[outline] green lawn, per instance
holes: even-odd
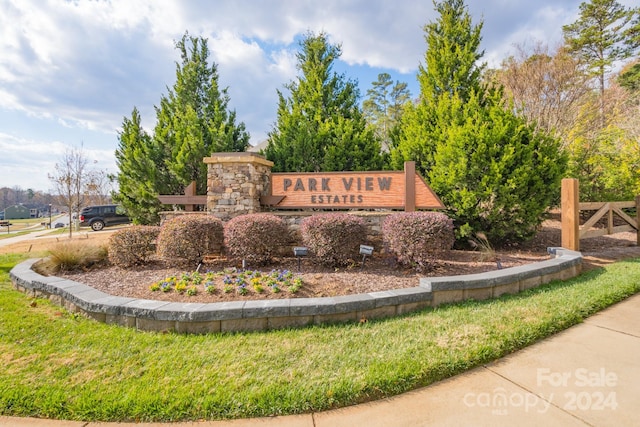
[[[365,323],[255,333],[215,334],[195,336],[141,332],[121,327],[99,323],[70,314],[44,300],[33,300],[12,289],[7,274],[11,267],[24,258],[20,255],[0,256],[0,402],[0,415],[47,417],[91,421],[171,421],[266,416],[324,410],[396,394],[448,377],[507,354],[579,322],[588,316],[640,290],[640,259],[619,262],[565,282],[555,282],[521,294],[483,302],[469,302],[431,309],[403,317]]]

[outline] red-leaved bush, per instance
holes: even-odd
[[[220,253],[223,245],[223,224],[221,220],[211,215],[199,215],[195,216],[183,215],[169,219],[162,224],[157,243],[157,254],[171,264],[177,265],[186,263],[195,264],[201,262],[204,256],[209,254]]]
[[[276,253],[282,250],[283,246],[287,245],[289,241],[288,229],[285,221],[277,216],[269,214],[246,214],[231,219],[224,225],[224,243],[229,256],[246,260],[255,264],[262,265],[268,263]]]
[[[387,249],[396,256],[399,263],[416,268],[418,270],[426,270],[431,269],[438,255],[452,248],[455,240],[453,221],[443,213],[435,212],[408,212],[389,215],[384,221],[382,227],[383,241]]]
[[[108,257],[110,262],[115,265],[121,267],[128,267],[145,264],[156,251],[156,243],[160,230],[159,226],[134,225],[114,232],[109,238],[108,245]]]
[[[301,232],[303,244],[307,246],[321,264],[334,267],[347,265],[359,258],[359,248],[366,236],[366,228],[363,220],[359,217],[342,213],[329,213],[331,214],[314,215],[303,220],[301,224]]]

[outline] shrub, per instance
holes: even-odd
[[[289,239],[288,229],[284,220],[274,215],[266,214],[249,214],[236,217],[227,222],[224,228],[224,241],[227,251],[230,256],[242,259],[261,265],[269,262],[274,254],[287,244]]]
[[[116,231],[110,236],[108,244],[108,256],[111,263],[120,267],[127,267],[145,264],[155,252],[156,248],[156,243],[160,230],[160,226],[152,226],[136,225]]]
[[[344,266],[359,258],[359,246],[367,234],[363,220],[359,217],[342,213],[332,213],[334,214],[315,215],[305,219],[301,224],[301,233],[304,245],[308,247],[315,255],[320,263],[329,266]]]
[[[86,242],[70,241],[57,244],[49,249],[49,256],[38,266],[39,270],[46,274],[64,271],[71,271],[85,269],[104,263],[107,259],[107,248],[104,246],[92,244]]]
[[[186,263],[197,264],[202,261],[203,257],[208,254],[220,252],[223,244],[223,224],[218,218],[208,215],[201,215],[193,216],[183,215],[165,221],[160,230],[157,243],[157,254],[171,264],[177,265]]]
[[[451,249],[455,240],[453,221],[444,214],[437,212],[413,212],[409,213],[398,213],[390,215],[384,220],[382,228],[383,240],[387,249],[397,257],[399,263],[414,267],[419,270],[431,269],[438,255]]]

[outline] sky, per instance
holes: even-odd
[[[238,122],[244,122],[254,145],[264,141],[276,121],[277,91],[297,78],[296,57],[301,37],[310,32],[326,32],[332,44],[341,44],[342,56],[334,64],[335,71],[358,83],[362,99],[380,73],[389,73],[394,81],[407,82],[413,98],[419,94],[416,75],[425,53],[424,25],[438,19],[432,1],[423,0],[12,0],[0,0],[0,186],[50,192],[53,187],[49,178],[67,151],[80,148],[93,168],[117,174],[115,155],[123,119],[130,116],[135,106],[140,112],[144,126],[150,133],[156,123],[155,107],[175,82],[175,67],[180,55],[173,45],[186,33],[207,38],[211,60],[217,64],[220,86],[228,88],[231,109],[236,110]],[[491,67],[498,67],[501,61],[515,52],[515,45],[532,45],[540,41],[553,47],[562,41],[562,25],[577,21],[580,0],[466,0],[475,25],[483,21],[482,40],[483,60]],[[628,7],[637,0],[619,1]]]

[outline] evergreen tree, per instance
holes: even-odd
[[[500,91],[486,92],[482,101],[480,96],[472,96],[465,101],[458,96],[440,95],[434,116],[435,127],[441,130],[435,145],[434,164],[427,174],[428,182],[449,209],[458,227],[458,237],[465,238],[483,231],[491,243],[498,244],[522,241],[533,236],[544,217],[544,213],[559,198],[559,184],[566,168],[566,157],[560,153],[560,142],[546,133],[536,131],[535,126],[516,116],[503,103]]]
[[[418,75],[421,92],[421,98],[426,102],[433,102],[445,93],[451,96],[455,93],[464,101],[480,93],[482,73],[486,67],[486,63],[478,63],[485,53],[478,51],[481,41],[482,22],[474,26],[471,17],[463,0],[446,0],[438,3],[434,2],[435,10],[439,13],[440,17],[437,21],[427,24],[424,29],[426,34],[425,38],[428,48],[425,55],[425,66],[420,65]]]
[[[426,67],[420,67],[418,79],[421,89],[419,103],[408,106],[403,117],[399,147],[393,153],[394,162],[400,163],[406,160],[415,160],[417,169],[425,174],[433,190],[439,195],[457,226],[457,238],[466,239],[478,232],[484,232],[491,243],[498,244],[521,240],[532,236],[548,208],[558,198],[559,183],[566,166],[566,158],[560,153],[558,141],[544,133],[535,131],[534,127],[512,113],[514,107],[503,105],[501,87],[484,87],[481,82],[484,65],[477,65],[483,54],[479,52],[481,24],[474,27],[463,0],[445,0],[434,5],[441,16],[437,22],[425,26],[427,43]]]
[[[610,84],[605,93],[606,102],[606,125],[603,129],[600,124],[598,106],[599,98],[595,91],[583,104],[577,121],[572,129],[569,150],[569,176],[579,179],[581,201],[609,201],[632,200],[640,191],[640,151],[637,144],[640,139],[640,92],[633,79],[635,64],[631,62],[621,70],[618,79],[611,79]]]
[[[153,140],[157,153],[163,159],[163,165],[159,165],[160,178],[158,185],[168,194],[181,194],[185,186],[196,180],[196,191],[200,194],[206,193],[206,184],[207,169],[202,159],[214,152],[245,151],[249,144],[249,135],[245,130],[245,123],[235,124],[236,116],[235,111],[228,111],[229,96],[226,88],[220,90],[216,63],[209,65],[209,52],[206,39],[191,37],[186,34],[175,44],[181,55],[181,63],[176,63],[176,82],[166,95],[161,98],[160,107],[156,108],[157,120]]]
[[[391,147],[395,146],[394,138],[397,132],[397,127],[402,116],[403,109],[405,104],[410,101],[410,93],[407,87],[407,83],[396,81],[394,85],[391,76],[387,73],[382,73],[378,75],[378,80],[372,83],[372,88],[367,91],[367,98],[363,103],[363,113],[368,123],[374,130],[375,135],[381,143],[383,152],[389,152]]]
[[[205,194],[207,184],[207,168],[202,159],[214,152],[244,151],[249,145],[249,136],[243,123],[236,124],[236,112],[228,110],[229,96],[226,89],[219,89],[216,63],[209,65],[209,52],[206,39],[191,37],[186,34],[175,44],[181,55],[181,62],[176,63],[176,81],[172,89],[168,89],[168,94],[161,97],[159,106],[155,107],[157,120],[153,135],[149,136],[141,127],[139,112],[135,107],[130,118],[124,119],[116,156],[119,169],[118,177],[119,191],[113,198],[123,205],[136,224],[153,224],[159,221],[158,213],[162,210],[157,196],[161,194],[182,194],[186,186],[195,180],[197,194]]]
[[[618,83],[623,87],[632,93],[636,93],[640,92],[640,62],[627,66],[625,69],[624,68],[618,78]]]
[[[291,95],[287,98],[280,90],[276,124],[269,135],[267,147],[265,151],[266,157],[274,163],[273,171],[320,171],[371,170],[382,169],[382,159],[379,144],[369,128],[357,103],[359,95],[357,85],[332,71],[333,62],[341,56],[341,47],[329,44],[326,33],[308,34],[301,43],[301,51],[297,54],[299,75],[297,80],[285,85]]]
[[[473,95],[482,95],[481,75],[486,65],[479,62],[485,52],[478,52],[480,46],[482,23],[474,26],[463,0],[447,0],[433,5],[441,18],[423,27],[428,48],[425,55],[425,66],[419,65],[418,78],[420,89],[420,98],[417,105],[408,104],[405,111],[398,149],[392,153],[392,163],[396,168],[401,168],[405,159],[415,160],[419,171],[425,173],[433,165],[434,137],[431,132],[439,131],[432,126],[424,126],[435,119],[431,116],[434,105],[443,94],[453,97],[454,93],[464,101]]]
[[[629,57],[634,54],[640,44],[640,39],[637,34],[640,30],[640,21],[633,23],[633,16],[639,14],[638,9],[626,8],[615,0],[592,0],[588,3],[584,2],[579,6],[580,16],[578,20],[572,24],[563,26],[565,41],[570,51],[585,63],[589,73],[597,78],[600,95],[600,113],[601,127],[605,127],[605,76],[615,62]]]
[[[115,153],[116,161],[119,171],[117,177],[119,185],[118,193],[113,195],[113,199],[124,207],[132,221],[137,224],[153,224],[159,221],[158,213],[161,209],[157,190],[158,169],[157,165],[163,163],[158,155],[152,151],[151,137],[142,129],[139,111],[134,107],[130,119],[125,117],[123,121],[122,131],[118,134],[119,144]]]

